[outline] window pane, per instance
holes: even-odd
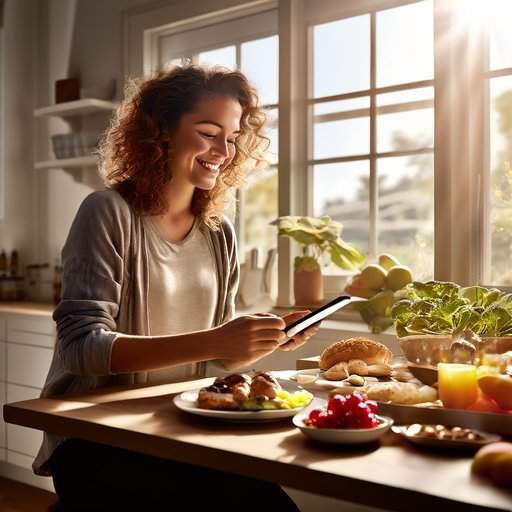
[[[244,188],[244,214],[242,220],[244,224],[244,250],[247,251],[253,248],[260,248],[265,255],[268,249],[276,247],[277,232],[275,226],[270,226],[269,223],[278,217],[277,204],[277,189],[278,183],[276,168],[263,171],[256,171],[247,179],[247,183]]]
[[[433,79],[433,11],[432,0],[425,1],[382,11],[377,13],[377,87],[429,79]]]
[[[364,109],[370,107],[370,99],[368,95],[363,97],[329,102],[314,104],[313,109],[314,115],[318,115],[338,112],[342,112],[354,110]]]
[[[265,136],[270,139],[270,145],[267,153],[267,157],[268,161],[272,164],[277,164],[278,160],[278,109],[273,109],[269,110],[266,110],[267,120],[265,132]]]
[[[261,105],[276,104],[278,101],[278,35],[266,38],[257,40],[241,44],[241,69],[258,91],[260,103]]]
[[[226,47],[217,49],[200,53],[198,56],[198,61],[200,65],[210,65],[208,66],[218,65],[226,67],[232,70],[236,70],[236,50],[235,46]]]
[[[512,170],[511,166],[512,158],[512,76],[500,77],[490,81],[491,106],[490,113],[490,126],[491,130],[490,139],[491,162],[490,197],[491,246],[491,276],[492,284],[503,285],[512,285]]]
[[[379,196],[378,202],[379,208],[379,253],[387,252],[397,257],[400,262],[411,267],[415,280],[432,279],[434,272],[434,193],[433,156],[424,154],[406,157],[386,158],[379,159],[377,163],[378,184]]]
[[[314,123],[314,139],[313,158],[316,159],[364,154],[368,154],[370,149],[369,140],[369,134],[370,126],[369,117],[362,117],[338,121]]]
[[[434,87],[422,87],[424,88],[406,89],[389,93],[379,94],[376,100],[377,106],[389,105],[406,102],[429,100],[434,100]]]
[[[512,67],[512,37],[511,24],[512,8],[510,0],[487,0],[487,4],[486,9],[488,13],[488,17],[490,36],[490,69],[498,69],[508,67]]]
[[[378,115],[377,120],[377,148],[378,152],[395,151],[424,148],[433,146],[434,127],[434,113],[432,108],[428,109],[424,109]]]
[[[368,252],[369,214],[369,161],[364,161],[319,165],[313,166],[313,184],[314,216],[328,215],[333,219],[343,224],[342,238],[346,241],[354,244],[364,252]]]
[[[361,90],[367,90],[370,86],[370,15],[364,15],[315,26],[313,31],[314,55],[314,87],[313,96],[318,97],[339,94]]]

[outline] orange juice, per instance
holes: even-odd
[[[438,378],[439,396],[444,406],[450,408],[463,409],[472,405],[476,400],[478,395],[477,371],[475,365],[466,364],[444,363],[438,363]]]

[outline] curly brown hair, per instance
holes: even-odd
[[[169,71],[159,73],[149,78],[130,81],[126,87],[125,98],[100,142],[99,151],[103,180],[108,187],[117,190],[139,214],[157,215],[165,212],[168,206],[164,194],[165,186],[172,178],[168,165],[169,139],[178,127],[182,115],[193,111],[200,100],[209,95],[220,95],[237,99],[241,106],[240,134],[236,140],[234,158],[217,179],[215,186],[210,190],[195,189],[191,211],[213,229],[218,229],[224,209],[231,199],[230,192],[242,185],[247,168],[261,167],[267,162],[264,155],[270,141],[262,133],[266,115],[259,109],[257,93],[242,73],[218,67],[208,68],[192,65],[184,67],[176,67]]]

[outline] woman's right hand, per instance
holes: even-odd
[[[230,369],[234,367],[245,366],[262,358],[277,349],[286,336],[283,330],[286,325],[285,321],[279,316],[268,313],[241,316],[217,327],[212,330],[213,339],[212,346],[216,358],[223,360],[225,366]]]

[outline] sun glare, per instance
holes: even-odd
[[[458,7],[461,18],[471,30],[479,30],[488,29],[502,20],[508,23],[512,15],[512,0],[458,0]]]

